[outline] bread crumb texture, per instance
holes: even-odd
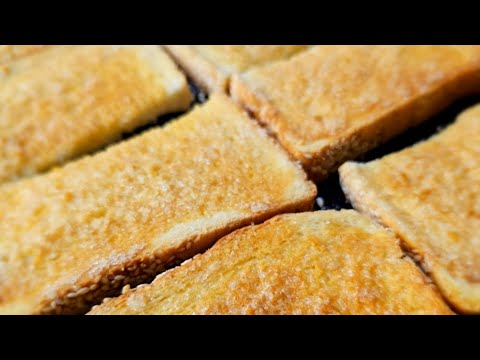
[[[187,263],[161,275],[151,284],[128,292],[93,309],[90,314],[447,314],[451,313],[433,286],[426,281],[423,275],[410,260],[404,256],[393,235],[356,212],[350,210],[280,215],[260,225],[240,229],[222,239],[211,249]]]
[[[98,149],[118,139],[122,134],[156,119],[159,115],[187,109],[192,99],[185,77],[159,46],[78,46],[50,46],[45,49],[30,49],[30,56],[21,56],[0,66],[0,182],[12,180],[47,170],[70,159]],[[0,65],[2,56],[7,50],[0,48]],[[20,53],[29,50],[23,47]]]
[[[343,188],[356,208],[372,216],[395,231],[431,275],[445,296],[457,310],[464,312],[480,314],[480,104],[463,112],[454,124],[431,139],[399,152],[387,156],[382,159],[365,164],[347,163],[340,168],[341,179]]]
[[[457,98],[471,92],[480,92],[480,46],[357,46],[315,46],[290,58],[250,70],[233,78],[230,90],[234,99],[252,112],[306,168],[313,178],[321,180],[345,161],[352,159],[401,132],[425,120]]]
[[[0,313],[82,313],[106,296],[119,292],[124,285],[144,282],[166,268],[204,250],[220,237],[241,226],[266,219],[278,213],[311,209],[316,195],[315,186],[306,180],[306,174],[265,132],[224,96],[214,96],[205,104],[162,128],[151,130],[94,156],[84,158],[44,175],[5,184],[0,189]]]
[[[308,48],[308,45],[190,45],[196,52],[216,66],[223,72],[227,74],[238,73],[245,71],[256,66],[267,64],[279,60],[286,59]]]

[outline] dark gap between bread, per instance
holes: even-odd
[[[461,98],[436,115],[414,128],[408,130],[354,160],[358,162],[368,162],[409,147],[421,141],[426,140],[437,133],[441,131],[453,122],[459,114],[468,108],[480,102],[480,95]],[[318,202],[315,203],[315,210],[321,210],[334,209],[338,210],[343,209],[351,209],[352,207],[342,190],[339,183],[338,172],[335,172],[326,180],[317,184],[318,196],[322,198],[319,203],[323,202],[323,206],[319,207]]]

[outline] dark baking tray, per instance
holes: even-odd
[[[437,133],[453,122],[458,115],[469,107],[480,102],[480,95],[476,95],[463,98],[455,102],[441,112],[414,128],[410,129],[382,145],[354,160],[364,162],[380,158],[386,155],[400,150],[410,146],[420,141],[425,140]],[[339,183],[338,172],[336,172],[326,180],[317,184],[318,194],[323,200],[323,205],[321,208],[315,202],[315,210],[337,209],[352,209],[351,205],[345,197]],[[138,129],[132,133],[124,134],[123,138],[128,138],[138,134],[150,128],[160,126],[177,117],[183,113],[176,113],[160,117],[153,123]],[[194,100],[192,107],[197,104],[202,103],[207,99],[207,95],[203,92],[191,81],[189,81],[190,88],[194,96]]]

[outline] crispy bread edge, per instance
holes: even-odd
[[[105,298],[119,295],[122,287],[128,284],[133,287],[142,283],[150,282],[160,273],[206,250],[220,238],[239,228],[255,223],[260,223],[278,214],[294,212],[311,211],[316,194],[316,190],[304,198],[274,208],[262,214],[253,215],[241,220],[233,221],[199,234],[188,234],[178,246],[160,251],[153,251],[149,254],[133,259],[124,264],[110,268],[97,276],[77,284],[73,287],[65,288],[58,292],[54,299],[44,299],[36,313],[43,314],[79,314],[84,313]]]
[[[354,208],[369,217],[376,222],[393,230],[400,239],[407,250],[407,254],[415,256],[415,261],[424,273],[433,280],[445,301],[454,309],[461,313],[471,314],[480,312],[480,286],[477,286],[474,292],[479,301],[474,301],[463,295],[469,284],[459,279],[454,278],[428,254],[424,254],[421,250],[417,249],[416,245],[410,242],[408,238],[408,233],[416,229],[409,229],[413,226],[406,221],[402,220],[403,216],[394,205],[382,200],[381,189],[377,188],[372,189],[367,180],[358,171],[360,167],[365,165],[352,162],[348,162],[339,168],[340,181],[342,189]]]
[[[250,231],[254,227],[258,228],[268,226],[276,222],[281,221],[285,218],[290,218],[293,214],[286,213],[275,216],[260,224],[242,227],[228,234],[221,239],[211,248],[207,254],[197,255],[202,257],[208,254],[211,257],[215,257],[214,253],[221,252],[222,247],[231,241],[236,237]],[[107,299],[101,304],[93,308],[87,315],[103,315],[102,310],[106,310],[107,315],[110,309],[124,306],[130,295],[139,291],[143,293],[148,292],[148,287],[141,286],[136,288],[128,290],[119,297],[111,299]],[[406,262],[406,266],[410,267],[419,273],[423,280],[425,286],[434,291],[440,299],[442,298],[437,288],[431,284],[431,281],[420,271],[412,260],[408,257],[402,257],[402,261]],[[350,214],[363,217],[371,221],[369,217],[359,213],[355,210],[343,209],[339,212],[331,210],[319,212],[317,211],[304,213],[310,215],[316,214],[341,213],[346,215]],[[177,267],[161,274],[151,283],[154,284],[168,274],[170,275],[169,281],[174,280],[175,271],[183,267],[190,267],[192,264],[190,260]],[[453,314],[446,304],[442,308],[439,307],[437,314],[442,315],[451,315]],[[397,240],[393,246],[395,246],[400,256],[402,252],[399,242]],[[377,224],[375,225],[385,231],[383,227]],[[195,261],[196,257],[191,260]]]
[[[188,45],[163,45],[163,47],[166,51],[173,59],[187,74],[193,81],[201,87],[201,89],[210,93],[216,92],[227,93],[228,89],[228,83],[229,77],[213,64],[199,54]]]
[[[317,181],[323,180],[331,173],[337,170],[339,166],[346,161],[351,160],[385,142],[404,131],[419,124],[445,108],[461,96],[480,92],[480,69],[473,68],[459,75],[449,79],[431,91],[405,103],[371,123],[355,127],[336,139],[329,141],[320,141],[310,148],[301,145],[282,131],[283,116],[266,97],[251,90],[246,81],[242,79],[242,75],[233,75],[230,85],[230,92],[233,100],[246,109],[263,125],[268,127],[268,129],[295,158],[300,161],[312,180]]]
[[[79,314],[84,313],[93,306],[101,302],[104,298],[118,295],[122,287],[128,284],[133,287],[139,284],[149,282],[154,279],[156,275],[178,264],[207,249],[222,237],[239,228],[255,223],[261,223],[278,214],[311,211],[317,194],[316,185],[307,180],[307,175],[300,166],[292,161],[292,165],[297,166],[307,187],[306,192],[299,197],[286,201],[281,205],[271,208],[267,211],[249,216],[245,218],[231,221],[201,233],[186,234],[181,242],[173,248],[152,251],[148,254],[143,254],[132,259],[126,263],[108,269],[92,278],[84,280],[72,286],[60,289],[54,298],[44,299],[36,312],[42,314]],[[288,158],[288,154],[273,138],[267,137],[267,139],[277,151],[281,152]],[[254,126],[259,127],[242,109],[238,108],[239,113]],[[216,94],[230,102],[226,95]]]

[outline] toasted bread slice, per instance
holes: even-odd
[[[396,232],[435,281],[444,295],[457,310],[468,313],[480,313],[480,104],[461,114],[455,123],[439,134],[427,141],[367,164],[347,163],[340,168],[342,186],[355,208],[373,217]]]
[[[118,298],[109,300],[91,310],[91,314],[447,314],[451,313],[433,286],[425,281],[424,276],[409,258],[405,258],[393,235],[352,210],[280,215],[260,225],[240,229],[220,240],[212,249],[181,266],[159,276],[152,284],[129,291]]]
[[[177,62],[200,87],[209,92],[227,92],[229,80],[232,74],[243,72],[253,67],[265,64],[274,61],[291,57],[294,54],[304,50],[309,47],[306,45],[164,45],[167,50]]]
[[[20,58],[51,47],[51,45],[0,45],[0,65]],[[0,80],[3,76],[0,75]],[[0,69],[0,73],[1,75],[1,67]]]
[[[231,96],[250,111],[273,133],[295,158],[301,161],[314,180],[321,180],[345,161],[352,159],[410,127],[414,126],[440,110],[458,97],[471,92],[480,91],[480,46],[317,46],[287,60],[264,66],[233,77],[231,84]]]
[[[209,102],[161,129],[154,129],[96,155],[73,162],[44,175],[5,184],[0,189],[0,313],[82,313],[106,296],[114,295],[126,284],[134,285],[151,279],[162,270],[206,249],[222,236],[244,225],[262,221],[281,212],[311,210],[317,189],[308,181],[300,165],[291,161],[287,153],[266,134],[261,128],[226,97],[214,96]]]
[[[187,109],[192,99],[185,77],[159,46],[53,46],[3,65],[5,72],[0,83],[0,182],[44,171],[67,160],[99,148],[115,140],[122,134],[155,119],[158,115]]]

